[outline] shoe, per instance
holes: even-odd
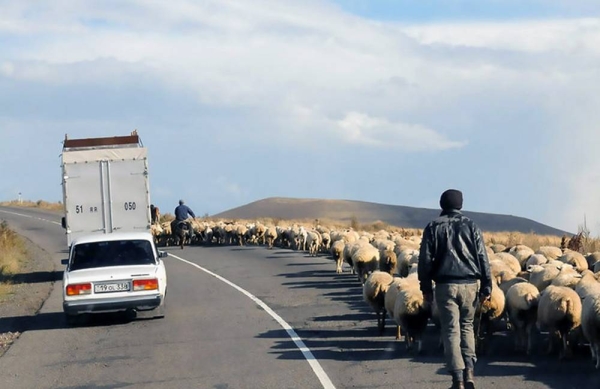
[[[475,389],[474,380],[474,373],[473,369],[466,368],[464,372],[464,385],[465,389]]]
[[[461,381],[453,381],[452,385],[450,389],[465,389],[465,386],[463,382]]]

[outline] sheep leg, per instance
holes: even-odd
[[[405,340],[406,346],[407,351],[411,351],[412,349],[412,337],[411,335],[407,333],[405,336]]]
[[[546,353],[547,355],[551,355],[552,354],[554,350],[554,346],[555,336],[556,336],[554,332],[550,331],[548,335],[548,347]]]
[[[401,329],[400,325],[395,326],[397,327],[396,336],[396,340],[400,340],[401,338]]]
[[[379,324],[379,319],[378,317],[379,333],[381,335],[383,335],[385,331],[385,318],[387,313],[386,312],[385,307],[383,310],[383,313],[380,315],[378,312],[378,316],[380,316],[380,320],[381,322]]]
[[[422,340],[419,336],[419,339],[417,341],[417,353],[420,354],[422,353]]]
[[[596,361],[595,369],[600,369],[600,344],[599,344],[596,342],[595,342],[593,347],[595,351]]]
[[[526,329],[526,338],[527,346],[526,353],[529,357],[531,355],[532,349],[533,327],[534,329],[533,324],[529,324]]]
[[[572,356],[572,351],[569,345],[568,340],[568,335],[569,333],[568,332],[564,334],[561,334],[562,339],[563,351],[563,357],[566,359],[570,359]]]

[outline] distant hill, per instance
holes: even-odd
[[[409,228],[424,228],[428,222],[439,215],[440,209],[431,209],[357,201],[345,200],[306,199],[288,198],[267,198],[213,215],[213,217],[236,219],[253,219],[265,217],[283,219],[324,219],[337,220],[349,223],[354,217],[360,223],[371,223],[377,221],[381,221],[394,226]],[[494,232],[509,231],[561,236],[569,233],[540,223],[529,219],[515,216],[464,211],[465,215],[473,219],[483,231]]]

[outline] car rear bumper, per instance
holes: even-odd
[[[65,313],[74,315],[76,314],[100,312],[113,312],[131,309],[140,311],[151,310],[159,307],[163,299],[161,295],[153,295],[149,296],[111,298],[93,299],[94,300],[66,301],[63,302],[63,309]]]

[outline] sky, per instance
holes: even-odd
[[[0,200],[23,199],[62,200],[60,155],[65,134],[72,138],[126,135],[136,128],[149,152],[151,199],[164,212],[171,212],[180,197],[199,215],[214,214],[267,197],[343,199],[438,209],[439,196],[448,187],[464,191],[464,210],[521,216],[575,233],[585,220],[593,236],[600,235],[600,30],[600,2],[589,0],[380,0],[288,0],[54,1],[0,1]]]

